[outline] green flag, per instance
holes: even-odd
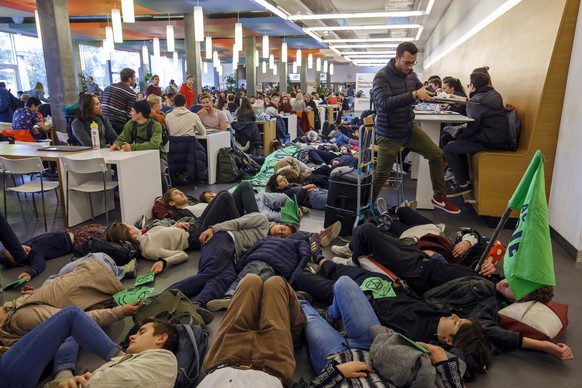
[[[544,164],[544,157],[538,149],[520,183],[509,202],[508,207],[515,209],[520,209],[520,213],[517,226],[509,244],[504,259],[504,272],[510,286],[517,300],[522,298],[531,292],[546,285],[555,285],[555,279],[552,248],[549,230],[548,213],[545,191]]]
[[[286,201],[284,206],[281,209],[280,214],[281,218],[281,222],[294,223],[298,225],[300,222],[299,211],[299,207],[298,202],[296,196],[295,196],[293,201],[289,200]]]

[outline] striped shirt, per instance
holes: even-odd
[[[111,123],[124,124],[131,119],[130,112],[137,97],[135,92],[124,82],[120,82],[118,83],[107,86],[103,92],[101,101],[102,107],[102,114],[110,120]]]

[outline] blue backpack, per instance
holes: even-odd
[[[521,129],[521,122],[516,110],[514,106],[507,104],[505,110],[506,108],[506,113],[509,125],[509,147],[508,149],[512,151],[516,151],[519,145],[519,140]]]
[[[181,388],[193,387],[199,375],[208,345],[208,331],[202,328],[194,316],[186,312],[170,320],[175,326],[179,334],[179,344],[178,349],[175,355],[178,362],[178,373],[174,387]]]

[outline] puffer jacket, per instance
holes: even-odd
[[[193,183],[199,183],[207,178],[207,156],[206,151],[195,136],[169,136],[169,145],[168,162],[170,173],[183,173]]]
[[[467,106],[467,115],[475,121],[467,123],[467,127],[456,137],[459,139],[464,139],[478,143],[491,149],[501,150],[505,150],[509,148],[509,126],[502,96],[495,90],[489,87],[479,89],[471,95],[470,102]]]
[[[249,263],[253,261],[261,261],[266,263],[272,267],[278,274],[286,279],[290,280],[296,272],[304,268],[311,255],[309,245],[306,241],[289,238],[267,237],[254,244],[238,261],[235,266],[236,271],[239,272]]]
[[[412,97],[412,92],[422,87],[422,84],[414,72],[405,75],[394,67],[395,60],[391,59],[388,64],[377,73],[374,78],[372,95],[377,112],[376,121],[377,135],[386,137],[392,140],[401,141],[405,140],[411,136],[412,132],[412,127],[415,116],[412,107],[414,101]]]

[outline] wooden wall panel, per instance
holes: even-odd
[[[517,107],[523,126],[519,150],[513,153],[480,153],[473,157],[476,185],[474,191],[477,202],[475,208],[480,215],[500,216],[536,149],[541,149],[546,159],[546,189],[549,193],[570,54],[580,0],[524,0],[460,46],[446,57],[424,71],[425,77],[434,74],[455,76],[467,85],[472,69],[486,65],[490,67],[490,72],[494,86],[504,96],[504,101]]]

